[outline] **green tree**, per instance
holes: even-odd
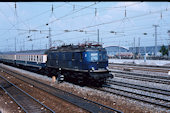
[[[165,49],[167,48],[163,45],[162,44],[160,51],[164,57],[164,55],[168,55],[168,49]]]

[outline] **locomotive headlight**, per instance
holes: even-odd
[[[93,72],[95,70],[93,66],[92,68]]]
[[[109,69],[107,65],[106,69],[109,70]]]

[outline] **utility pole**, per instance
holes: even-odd
[[[32,45],[32,51],[33,49],[33,43]]]
[[[157,56],[157,27],[159,27],[159,25],[153,25],[155,28],[155,52],[154,56]]]
[[[140,58],[140,36],[138,39],[138,54]]]
[[[23,51],[25,51],[25,40],[23,38]]]
[[[99,43],[99,29],[97,29],[98,39],[98,45]]]
[[[49,38],[48,36],[49,40],[49,50],[52,46],[52,42],[51,37],[51,28],[49,28]]]
[[[15,53],[16,51],[16,36],[15,38]]]
[[[168,43],[169,41],[168,46],[168,56],[170,59],[170,41],[169,43],[170,37],[170,30],[167,31],[169,32],[167,32],[169,36],[169,38]]]
[[[136,50],[135,43],[135,37],[134,40],[134,57],[133,58],[135,59]]]
[[[119,59],[121,59],[120,54],[120,41],[119,39],[118,51],[118,55]]]

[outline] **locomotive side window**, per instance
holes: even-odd
[[[65,60],[65,53],[63,53],[63,60]]]
[[[83,56],[81,52],[80,54],[80,60],[84,59],[83,58]]]
[[[58,54],[56,54],[56,59],[58,59]]]
[[[75,59],[75,53],[72,53],[72,59]]]
[[[99,60],[102,61],[102,54],[99,54]]]

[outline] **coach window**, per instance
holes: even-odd
[[[31,54],[31,56],[31,62],[33,59]]]
[[[41,61],[43,62],[43,54],[41,57]]]
[[[33,55],[33,61],[35,61],[35,55]]]
[[[38,54],[37,56],[37,61],[39,61]]]
[[[41,58],[40,60],[42,63],[43,59],[43,55],[41,55]]]

